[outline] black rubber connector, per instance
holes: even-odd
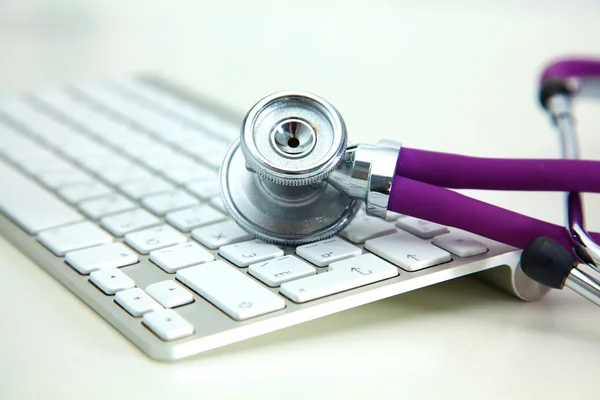
[[[537,282],[546,286],[557,289],[562,289],[565,281],[571,270],[578,265],[577,259],[566,249],[560,244],[553,239],[546,237],[538,237],[530,242],[523,251],[521,257],[521,268],[526,275]]]
[[[565,80],[556,78],[550,78],[542,83],[539,94],[539,99],[542,106],[546,109],[548,108],[548,101],[552,96],[560,94],[572,95],[566,84]]]

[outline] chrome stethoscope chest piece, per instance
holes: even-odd
[[[329,103],[313,94],[287,91],[276,93],[266,97],[253,106],[244,120],[241,137],[241,148],[249,168],[258,174],[281,185],[302,186],[325,179],[339,163],[346,149],[347,137],[345,126],[342,117]]]
[[[251,109],[245,118],[240,139],[233,143],[224,159],[220,173],[221,192],[225,206],[234,220],[244,229],[256,237],[265,241],[282,245],[299,245],[331,237],[346,226],[360,207],[360,202],[345,195],[328,183],[325,179],[341,161],[346,149],[347,137],[344,123],[338,112],[327,102],[311,94],[296,92],[280,92],[262,99]]]

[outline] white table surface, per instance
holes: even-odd
[[[544,62],[563,54],[600,54],[600,4],[596,1],[505,1],[486,6],[478,1],[357,1],[248,2],[152,1],[4,0],[0,5],[0,91],[7,92],[38,88],[57,82],[89,80],[131,72],[158,72],[243,112],[259,97],[279,89],[297,88],[313,91],[330,100],[344,115],[353,142],[390,138],[402,141],[407,146],[475,155],[514,157],[557,157],[557,140],[536,100],[536,79]],[[553,292],[538,303],[523,303],[470,277],[402,295],[226,347],[175,363],[158,363],[147,358],[113,328],[7,242],[0,237],[0,399],[138,398],[142,399],[363,398],[467,398],[480,399],[597,398],[600,349],[600,310],[570,292]],[[563,219],[561,194],[471,193],[478,198],[559,224]],[[584,157],[599,159],[600,147],[598,103],[577,105]],[[600,196],[586,196],[589,228],[600,229]]]

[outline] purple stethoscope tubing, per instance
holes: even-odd
[[[569,159],[489,159],[426,151],[407,148],[402,148],[398,157],[388,204],[389,210],[465,230],[519,248],[524,248],[532,240],[540,236],[549,236],[570,250],[574,244],[572,235],[565,227],[549,223],[470,198],[449,189],[472,189],[570,192],[575,195],[579,192],[600,192],[600,161],[593,161]],[[541,85],[551,80],[563,80],[577,78],[600,77],[600,62],[592,60],[567,60],[554,63],[546,68],[541,77]],[[581,205],[576,197],[569,195],[569,215],[583,224]],[[600,242],[600,233],[588,232],[594,242]]]
[[[600,176],[600,162],[573,160],[519,160],[475,158],[403,148],[398,157],[396,174],[393,180],[388,206],[389,210],[461,229],[519,248],[524,248],[530,241],[539,236],[551,237],[568,248],[571,247],[569,234],[563,227],[542,221],[477,200],[448,189],[530,190],[539,191],[589,191],[600,192],[600,182],[569,182],[565,186],[565,170],[577,174],[594,171]],[[593,238],[600,240],[600,234],[590,233]],[[437,161],[429,163],[433,158]]]

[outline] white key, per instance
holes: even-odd
[[[37,234],[37,240],[49,250],[58,256],[62,256],[67,252],[84,248],[112,242],[113,238],[108,234],[94,224],[88,221],[84,221],[70,225],[43,231]]]
[[[38,175],[44,172],[55,171],[62,171],[66,170],[68,171],[74,169],[73,165],[68,162],[63,160],[56,156],[47,156],[37,157],[33,159],[18,160],[12,160],[17,164],[24,170],[33,175]]]
[[[171,341],[193,335],[194,329],[190,323],[173,310],[167,309],[144,314],[141,321],[155,334],[164,341]]]
[[[147,229],[141,231],[130,233],[125,235],[125,242],[141,254],[147,254],[154,250],[185,242],[186,238],[174,229],[166,225],[161,225],[156,227]]]
[[[192,238],[210,249],[216,249],[222,246],[251,239],[250,235],[231,220],[230,220],[194,229],[191,233]]]
[[[429,239],[439,235],[444,234],[449,232],[448,228],[442,225],[435,223],[411,217],[407,216],[407,217],[399,219],[396,223],[398,227],[415,235],[423,239]]]
[[[399,232],[395,234],[369,240],[365,244],[365,248],[370,251],[408,271],[414,271],[451,261],[451,257],[449,253],[433,245],[427,241],[418,238],[406,232]]]
[[[91,176],[81,171],[74,168],[56,171],[42,172],[35,177],[46,186],[51,189],[57,189],[64,186],[79,183],[83,183],[92,181]]]
[[[432,243],[437,246],[459,257],[469,257],[485,253],[489,250],[484,244],[471,238],[459,234],[452,233],[440,236],[434,239]]]
[[[128,181],[135,180],[148,179],[154,177],[150,172],[143,168],[138,166],[132,166],[125,168],[110,168],[98,171],[97,170],[97,175],[103,180],[113,185],[117,185]]]
[[[119,243],[112,243],[84,249],[67,252],[65,255],[65,261],[82,274],[86,275],[93,271],[105,268],[116,268],[137,263],[138,259],[137,255],[131,250]]]
[[[161,172],[166,177],[170,180],[178,184],[184,184],[188,182],[204,179],[213,181],[218,179],[214,171],[208,168],[195,163],[193,166],[177,166],[179,165],[165,167]]]
[[[326,240],[297,247],[296,250],[296,254],[308,261],[318,266],[323,267],[328,265],[333,262],[360,255],[362,254],[361,249],[338,238],[334,237]]]
[[[210,198],[209,203],[218,210],[226,214],[228,214],[228,212],[224,204],[220,195],[217,195]]]
[[[156,215],[161,215],[161,216],[170,211],[183,208],[200,203],[198,200],[189,194],[181,190],[175,190],[167,193],[152,195],[144,198],[141,202],[144,207],[148,209]]]
[[[102,154],[89,155],[76,160],[77,163],[87,169],[95,173],[106,170],[116,168],[120,168],[124,169],[129,168],[133,166],[132,162],[122,156],[115,153],[106,152],[108,153]]]
[[[177,211],[167,213],[165,218],[167,222],[181,231],[188,232],[197,227],[210,224],[219,221],[224,220],[226,216],[207,205],[197,205],[192,207]]]
[[[291,255],[288,255],[283,257],[250,265],[247,272],[269,286],[274,287],[280,286],[283,283],[300,278],[315,274],[316,269],[298,258]]]
[[[37,233],[42,230],[75,222],[84,219],[79,213],[45,190],[33,181],[20,174],[0,160],[0,210],[29,234]]]
[[[221,260],[198,266],[182,269],[177,272],[177,279],[205,298],[231,317],[236,320],[243,320],[285,308],[284,300],[248,276],[239,272]]]
[[[193,159],[185,157],[181,154],[169,148],[163,148],[159,151],[156,151],[138,156],[137,160],[150,169],[156,172],[159,172],[168,166],[183,164],[182,166],[194,164]],[[180,160],[184,159],[184,161]]]
[[[386,262],[371,254],[366,254],[359,257],[356,257],[334,263],[329,266],[329,271],[327,272],[293,281],[282,284],[280,291],[281,293],[295,302],[302,303],[386,279],[399,275],[398,269],[394,266]]]
[[[164,307],[167,308],[173,308],[193,302],[193,294],[172,280],[165,280],[167,281],[157,282],[146,287],[146,293],[152,297]]]
[[[150,254],[150,260],[156,264],[165,271],[169,273],[173,273],[180,269],[194,265],[212,261],[214,260],[213,254],[205,250],[198,245],[192,242],[188,242],[163,249],[152,251]]]
[[[393,224],[386,221],[380,218],[368,216],[365,214],[357,215],[345,229],[341,231],[339,235],[349,240],[354,243],[360,244],[365,242],[367,240],[397,232],[397,231]]]
[[[135,231],[151,227],[160,224],[161,221],[156,217],[147,211],[142,209],[137,208],[132,210],[107,216],[100,219],[100,225],[117,237],[121,237],[126,234]]]
[[[111,193],[111,189],[102,183],[95,181],[88,181],[90,182],[81,183],[65,186],[58,190],[58,194],[64,199],[73,204],[79,203],[81,201],[105,195]]]
[[[387,211],[386,214],[385,220],[388,221],[395,221],[400,218],[405,217],[405,215],[391,211]]]
[[[239,267],[246,267],[251,264],[282,256],[284,255],[283,250],[273,245],[257,240],[253,240],[245,242],[224,246],[219,249],[219,254]]]
[[[194,181],[186,184],[186,189],[198,197],[205,200],[217,195],[219,195],[220,191],[219,182],[217,177],[215,175],[214,179],[206,179]]]
[[[135,208],[136,206],[133,202],[118,194],[111,194],[79,203],[79,209],[86,215],[93,220],[97,220],[106,215],[113,214]]]
[[[127,290],[118,291],[115,295],[115,301],[134,317],[140,317],[147,313],[162,310],[162,306],[158,303],[141,289],[138,288],[125,289]]]
[[[117,292],[135,287],[134,281],[124,273],[116,268],[106,268],[93,271],[90,275],[90,281],[106,294],[111,295]]]
[[[164,149],[160,152],[139,156],[139,161],[141,162],[149,168],[159,173],[168,168],[175,167],[191,168],[198,165],[194,159],[172,149]]]
[[[128,181],[119,185],[118,190],[134,200],[138,200],[145,196],[151,195],[168,191],[173,190],[174,186],[168,182],[158,177],[151,178],[139,180]]]

